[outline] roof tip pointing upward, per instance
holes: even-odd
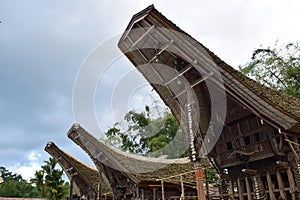
[[[147,64],[150,61],[148,57],[153,58],[149,49],[148,54],[145,58],[146,49],[147,45],[156,44],[155,42],[170,40],[177,41],[172,44],[173,48],[182,49],[186,54],[182,57],[189,64],[194,66],[200,66],[209,71],[212,70],[206,63],[201,61],[202,54],[208,55],[213,63],[217,66],[216,70],[220,72],[225,88],[227,94],[234,99],[251,110],[256,115],[274,127],[282,130],[287,133],[300,134],[300,99],[288,95],[280,91],[269,88],[253,80],[234,69],[222,60],[202,44],[196,40],[191,36],[182,30],[158,11],[151,5],[133,16],[128,25],[124,33],[119,41],[118,46],[121,50],[136,67]],[[173,95],[165,89],[161,89],[154,86],[154,88],[160,95],[166,104],[170,106],[172,111],[172,103],[167,98]],[[150,79],[156,76],[154,72],[146,73],[139,69],[145,77]],[[175,34],[167,35],[160,30],[163,29],[171,30]],[[133,30],[137,27],[141,30],[145,31],[138,34]],[[190,63],[188,60],[198,60],[198,64]],[[169,57],[160,60],[168,61]],[[165,74],[158,74],[163,78]],[[161,62],[159,64],[168,64]],[[165,56],[169,56],[166,52]],[[136,43],[139,43],[138,48]]]

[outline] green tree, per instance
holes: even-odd
[[[45,198],[46,197],[45,194],[45,186],[44,175],[44,171],[42,170],[37,170],[34,175],[36,177],[31,179],[31,182],[36,185],[37,189],[39,192],[39,194],[41,198]]]
[[[25,180],[23,179],[21,175],[13,173],[8,170],[4,167],[0,167],[0,172],[2,179],[3,177],[4,182],[0,184],[0,196],[5,197],[18,197],[31,198],[38,197],[38,193],[37,188],[33,186]]]
[[[259,48],[254,51],[250,62],[243,66],[239,68],[241,72],[252,77],[257,81],[269,87],[279,90],[296,97],[300,98],[300,47],[298,43],[291,43],[287,44],[282,47],[279,47],[277,41],[274,48]]]
[[[157,157],[161,155],[166,155],[170,158],[173,158],[181,156],[185,156],[188,154],[179,155],[177,149],[179,144],[187,149],[187,145],[185,139],[175,118],[171,113],[167,112],[163,113],[163,117],[150,117],[154,115],[150,112],[150,108],[146,106],[144,111],[140,112],[133,110],[128,112],[124,117],[128,127],[122,129],[119,122],[116,124],[105,133],[106,137],[107,137],[106,142],[117,147],[126,152],[134,153],[142,155],[149,155],[153,157]],[[178,136],[175,138],[176,134]]]
[[[65,183],[65,182],[62,177],[64,171],[56,168],[57,164],[57,160],[53,158],[49,158],[49,160],[43,162],[45,163],[42,167],[41,165],[41,170],[36,171],[35,176],[35,178],[31,179],[31,182],[35,184],[40,194],[40,197],[45,198],[45,197],[52,200],[65,199],[68,193],[68,183]]]

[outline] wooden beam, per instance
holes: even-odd
[[[292,196],[292,200],[296,200],[296,196],[295,191],[296,193],[295,183],[291,168],[289,167],[287,170],[287,174],[290,188],[290,192]]]
[[[69,194],[69,199],[72,200],[73,198],[73,184],[74,184],[73,180],[73,176],[70,176],[70,181]]]
[[[243,191],[240,178],[238,175],[237,179],[238,189],[239,196],[239,200],[244,200],[243,193]]]
[[[162,196],[162,200],[165,200],[164,189],[164,182],[162,178],[161,183]]]
[[[276,199],[273,188],[273,184],[270,173],[269,172],[268,170],[266,174],[267,179],[268,187],[269,192],[270,200],[276,200]]]
[[[276,175],[279,188],[280,194],[280,195],[283,199],[287,199],[286,196],[286,194],[284,190],[284,184],[282,178],[282,177],[279,170],[276,170]]]
[[[290,166],[288,162],[276,161],[276,165],[277,164],[285,169],[287,174],[289,185],[290,190],[289,190],[292,197],[292,200],[295,200],[296,198],[295,191],[296,193],[295,183],[292,171]]]
[[[151,199],[156,200],[156,192],[157,188],[156,187],[152,187],[153,193],[153,198]]]
[[[97,199],[100,200],[102,199],[102,195],[101,190],[102,190],[101,186],[102,182],[102,172],[99,167],[98,169],[99,176],[98,179],[99,177],[98,182],[99,180],[98,184]]]
[[[295,156],[297,162],[299,162],[300,158],[299,160],[299,156],[294,147],[292,144],[297,145],[295,146],[300,145],[292,141],[290,141],[287,135],[284,135],[285,139],[285,141],[287,141],[289,145]]]
[[[186,73],[187,72],[194,66],[190,65],[188,66],[187,66],[180,71],[179,71],[177,75],[176,73],[176,76],[172,78],[168,81],[164,83],[164,85],[168,85],[169,84],[175,80],[179,77]]]
[[[251,189],[248,177],[246,175],[245,178],[246,188],[247,194],[247,198],[248,200],[252,200]]]
[[[183,198],[184,200],[185,193],[183,180],[183,176],[181,174],[180,178],[181,186],[181,198]]]
[[[143,38],[149,34],[151,30],[156,26],[154,25],[152,25],[152,26],[147,29],[149,30],[146,30],[144,34],[134,42],[131,46],[131,48],[135,47]]]
[[[229,181],[229,198],[232,200],[234,200],[234,191],[233,182],[231,178]]]

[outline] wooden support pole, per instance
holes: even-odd
[[[252,200],[251,189],[248,177],[246,175],[245,178],[246,188],[247,194],[247,198],[248,200]]]
[[[280,194],[280,196],[284,199],[286,199],[286,195],[284,189],[284,184],[282,178],[282,177],[279,170],[276,170],[276,175],[279,188]]]
[[[204,188],[203,173],[201,165],[199,161],[196,161],[194,167],[195,165],[195,173],[197,186],[198,200],[206,200],[205,192]]]
[[[234,191],[233,182],[231,178],[229,181],[229,198],[232,200],[234,200]]]
[[[209,199],[210,199],[209,189],[208,174],[206,169],[204,169],[205,176],[205,180],[206,192],[206,198]]]
[[[238,175],[237,179],[238,189],[239,196],[239,200],[244,200],[243,193],[243,189],[241,183],[240,177]]]
[[[142,198],[140,199],[144,200],[145,198],[144,189],[141,189],[142,193]]]
[[[156,200],[156,192],[157,188],[155,187],[153,187],[153,200]]]
[[[161,179],[161,183],[162,195],[162,200],[165,200],[164,189],[164,183],[163,179]]]
[[[268,186],[270,200],[276,200],[276,199],[273,188],[273,184],[270,173],[269,172],[268,170],[266,174],[266,175]]]
[[[136,199],[139,199],[140,197],[139,191],[139,187],[137,185],[136,190]]]
[[[296,193],[295,183],[291,168],[289,167],[288,166],[287,173],[289,183],[290,191],[290,192],[292,196],[292,200],[296,200],[296,196],[295,191]]]
[[[183,177],[181,174],[180,178],[181,186],[181,198],[179,199],[184,199],[185,195],[184,185],[183,181]]]
[[[69,195],[69,200],[72,200],[73,198],[73,177],[71,174],[70,178],[70,182]]]
[[[99,181],[98,184],[97,199],[100,200],[101,200],[102,196],[101,191],[102,175],[101,170],[98,169],[99,174],[98,181]]]

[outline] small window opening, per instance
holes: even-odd
[[[245,147],[246,146],[251,144],[251,141],[249,136],[247,136],[243,138],[244,142]]]
[[[229,151],[233,149],[233,147],[231,140],[230,142],[229,140],[226,144],[228,152]]]
[[[261,136],[259,132],[255,133],[255,138],[256,142],[260,142],[261,140]]]

